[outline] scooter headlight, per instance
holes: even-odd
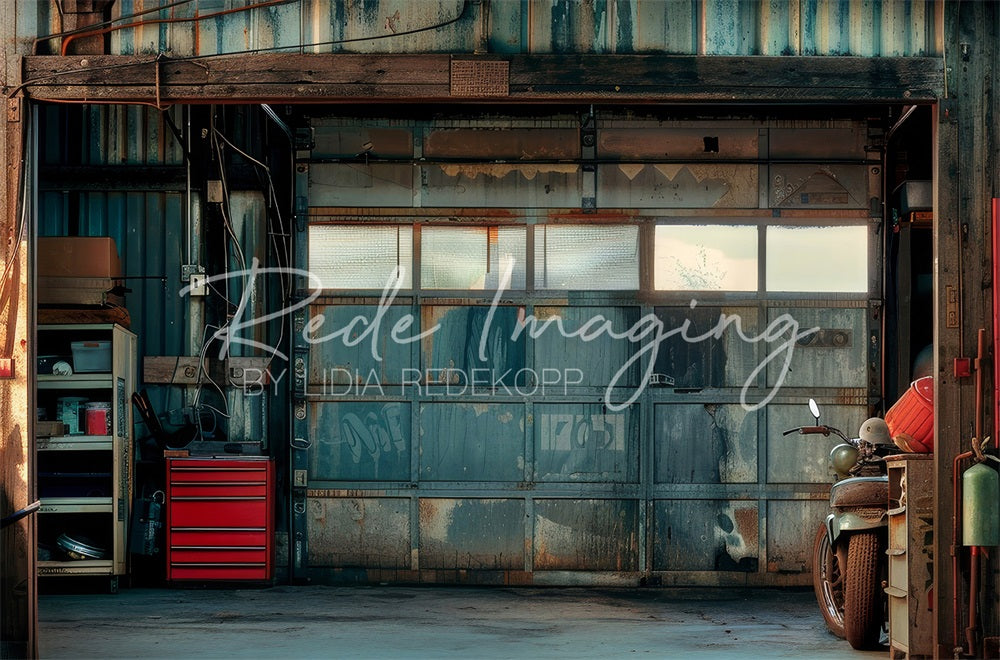
[[[857,449],[849,444],[843,443],[836,446],[831,450],[830,457],[831,462],[837,474],[842,477],[847,477],[851,468],[856,464],[859,453]]]

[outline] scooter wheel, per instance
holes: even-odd
[[[850,536],[848,546],[844,608],[844,627],[846,638],[853,648],[860,650],[878,648],[882,625],[882,609],[879,594],[881,589],[879,563],[882,552],[879,535],[875,532],[856,532]]]
[[[845,638],[843,611],[844,613],[844,583],[842,567],[836,553],[830,545],[828,533],[825,525],[820,525],[814,543],[812,568],[814,592],[822,615],[827,626],[831,633],[841,638]]]

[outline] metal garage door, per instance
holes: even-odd
[[[393,581],[562,584],[798,584],[807,582],[811,539],[824,511],[832,440],[805,440],[779,431],[810,421],[804,401],[816,397],[828,423],[853,432],[865,417],[879,377],[878,283],[880,168],[869,152],[869,127],[862,121],[678,120],[589,111],[531,116],[390,118],[330,117],[313,120],[313,149],[299,154],[297,260],[312,276],[302,280],[303,307],[294,316],[293,575],[325,581]]]

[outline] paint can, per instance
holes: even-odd
[[[112,427],[111,402],[90,402],[85,405],[85,412],[86,434],[103,436],[106,435],[112,435]]]

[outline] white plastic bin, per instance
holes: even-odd
[[[111,341],[101,340],[72,342],[71,347],[73,358],[73,369],[75,373],[110,372],[112,359]]]

